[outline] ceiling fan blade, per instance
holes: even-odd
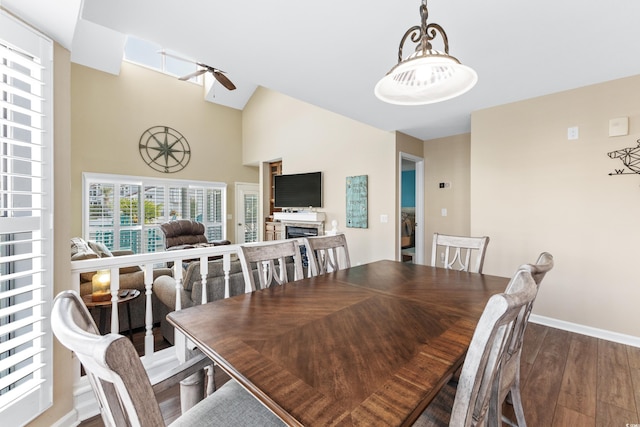
[[[197,76],[198,76],[206,72],[208,70],[206,69],[199,69],[199,70],[181,77],[179,77],[179,80],[185,81]]]
[[[221,71],[214,69],[212,72],[215,78],[226,88],[231,91],[236,89],[236,87]]]

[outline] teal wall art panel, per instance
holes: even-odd
[[[346,177],[346,224],[348,228],[368,228],[368,175],[363,175],[359,176]]]

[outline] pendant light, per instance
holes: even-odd
[[[421,105],[434,103],[450,99],[460,95],[471,89],[477,81],[477,73],[471,68],[461,64],[459,60],[449,54],[448,38],[442,27],[434,23],[427,24],[428,12],[426,0],[422,0],[420,8],[421,24],[409,28],[401,39],[398,54],[398,63],[376,84],[374,94],[381,100],[388,103],[400,105]],[[404,43],[410,37],[411,41],[417,44],[416,51],[405,59],[402,58]],[[433,49],[431,42],[438,34],[442,37],[444,45],[444,52]]]

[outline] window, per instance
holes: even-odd
[[[129,177],[114,175],[84,173],[83,205],[84,203],[84,239],[102,242],[111,250],[127,249],[137,253],[144,253],[164,250],[164,236],[159,226],[164,222],[175,219],[190,219],[204,223],[208,240],[224,239],[226,235],[226,184],[222,183],[139,177]]]
[[[183,55],[164,48],[160,45],[138,38],[128,35],[125,43],[124,54],[124,60],[141,65],[173,76],[180,77],[185,76],[195,72],[198,68],[197,64],[187,59],[182,59]],[[202,84],[202,76],[195,76],[187,80],[198,84]],[[165,52],[164,56],[161,52]]]
[[[52,202],[53,198],[52,149],[52,63],[53,49],[52,42],[0,10],[0,266],[0,417],[16,425],[23,425],[43,412],[52,402],[52,334],[45,319],[49,313],[53,290]]]

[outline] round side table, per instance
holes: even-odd
[[[87,294],[82,297],[84,303],[90,311],[95,308],[100,310],[99,330],[101,334],[105,334],[106,316],[112,305],[112,300],[102,301],[92,301],[92,294]],[[140,291],[135,289],[120,289],[118,293],[118,304],[123,304],[126,308],[129,327],[129,335],[132,340],[132,327],[130,307],[130,302],[140,295]]]

